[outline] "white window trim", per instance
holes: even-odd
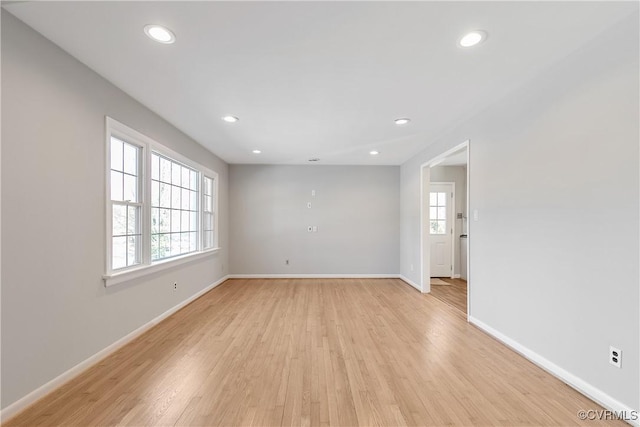
[[[212,194],[213,202],[212,208],[214,240],[211,248],[204,248],[204,234],[201,232],[200,239],[200,244],[204,251],[218,248],[218,197],[218,176],[214,171],[213,174],[205,173],[201,174],[200,185],[202,190],[204,187],[205,178],[210,178],[213,182]],[[204,209],[203,206],[200,210],[200,230],[204,230]],[[203,205],[204,192],[201,190],[199,203]]]
[[[218,242],[218,173],[182,155],[112,118],[107,116],[105,122],[105,156],[106,160],[105,177],[105,192],[104,196],[106,217],[105,242],[106,249],[104,282],[106,286],[111,286],[206,257],[219,251]],[[202,183],[205,175],[214,180],[214,247],[203,250],[202,237],[202,209],[200,200],[198,207],[200,220],[198,251],[191,253],[157,261],[151,263],[151,229],[150,225],[151,211],[151,204],[148,199],[151,192],[151,152],[156,152],[197,170],[200,175],[200,183],[199,194],[202,198]],[[111,269],[112,247],[112,216],[110,199],[111,141],[111,135],[122,139],[141,148],[141,189],[142,216],[141,220],[142,234],[142,264],[116,270]]]

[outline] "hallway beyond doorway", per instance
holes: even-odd
[[[466,315],[467,313],[467,281],[458,278],[454,279],[448,278],[438,278],[448,285],[431,285],[431,295],[445,303],[461,311]]]

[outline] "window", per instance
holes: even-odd
[[[110,169],[111,190],[110,194],[112,218],[112,231],[111,235],[112,255],[111,269],[116,269],[141,264],[141,231],[140,220],[141,216],[140,189],[140,165],[141,151],[140,147],[126,142],[112,136],[110,143],[110,152],[111,156]]]
[[[447,227],[446,223],[447,199],[447,192],[430,192],[430,234],[446,234]]]
[[[151,196],[151,257],[152,261],[160,260],[197,251],[198,247],[198,171],[157,153],[152,153],[151,182],[152,187]]]
[[[213,208],[214,204],[214,198],[215,196],[213,192],[214,186],[214,179],[205,176],[203,182],[204,182],[203,195],[203,247],[206,249],[214,246],[214,217],[215,213]]]
[[[158,269],[170,262],[180,260],[217,249],[216,220],[216,201],[217,174],[112,119],[107,118],[107,229],[108,243],[105,282],[109,284],[121,281],[118,277],[148,269]]]

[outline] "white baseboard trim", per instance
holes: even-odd
[[[54,390],[76,377],[87,369],[128,343],[190,303],[227,280],[229,276],[225,276],[214,283],[208,286],[135,330],[98,352],[23,397],[9,405],[0,411],[0,422],[4,423],[9,419]]]
[[[422,290],[420,286],[408,278],[402,275],[400,275],[399,278],[408,284],[416,289],[420,292],[422,292]]]
[[[453,277],[454,279],[458,279],[462,277],[461,276],[460,274],[454,274]]]
[[[299,279],[334,278],[360,278],[364,279],[377,278],[400,278],[399,274],[231,274],[226,277],[233,279],[263,279],[267,278],[280,279],[288,278]]]
[[[610,411],[627,414],[629,416],[635,410],[626,405],[578,377],[562,368],[540,355],[498,331],[476,318],[469,316],[469,322],[475,325],[489,335],[495,338],[521,355],[533,363],[559,379],[582,394],[586,396]],[[639,420],[625,420],[631,425],[636,426],[640,426]],[[594,408],[582,408],[588,410]]]

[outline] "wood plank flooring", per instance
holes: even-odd
[[[431,285],[431,295],[461,311],[466,314],[467,312],[467,282],[462,279],[440,278],[442,280],[450,284],[448,286],[436,285]]]
[[[595,421],[579,421],[577,410],[602,408],[466,322],[464,314],[430,295],[423,295],[397,279],[333,279],[239,280],[227,281],[7,422],[6,426],[66,425],[196,426],[286,426],[519,425],[604,425]],[[611,422],[607,425],[626,425],[621,422]]]

